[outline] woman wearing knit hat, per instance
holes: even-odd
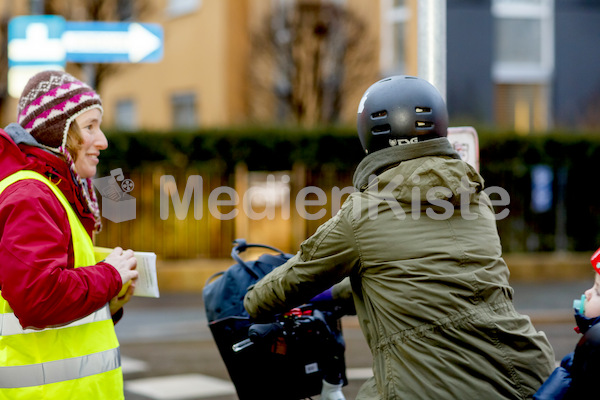
[[[46,71],[36,75],[29,80],[19,101],[17,122],[0,131],[0,399],[123,399],[123,380],[120,365],[119,347],[113,324],[122,316],[122,308],[132,295],[137,277],[136,262],[132,251],[117,247],[104,261],[95,261],[91,237],[101,228],[98,204],[90,181],[96,172],[100,152],[108,147],[107,139],[100,128],[103,110],[99,95],[86,84],[62,71]],[[130,289],[120,291],[131,281]]]

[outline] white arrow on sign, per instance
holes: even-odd
[[[140,61],[161,47],[161,40],[154,34],[138,23],[130,23],[127,31],[75,30],[68,30],[63,33],[63,45],[67,53],[78,53],[87,54],[91,53],[106,54],[121,54],[128,55],[129,61],[134,63]]]

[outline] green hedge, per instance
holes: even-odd
[[[167,169],[177,169],[197,166],[223,169],[225,173],[231,172],[236,162],[244,161],[250,170],[288,170],[294,162],[302,162],[310,168],[316,168],[324,163],[331,164],[340,169],[354,168],[363,156],[359,140],[352,130],[340,128],[305,130],[298,128],[254,128],[252,129],[208,130],[177,132],[106,132],[110,143],[109,147],[103,154],[102,172],[117,166],[124,169],[135,169],[148,164],[160,163]]]
[[[600,161],[600,134],[586,134],[578,132],[555,132],[546,134],[521,136],[513,133],[479,130],[481,172],[488,186],[498,186],[507,190],[511,197],[510,216],[497,223],[506,251],[549,251],[560,249],[575,251],[593,251],[600,245],[600,187],[596,184],[598,168],[596,164]],[[209,169],[229,177],[237,162],[244,161],[250,170],[289,170],[296,161],[317,172],[325,165],[340,171],[353,171],[362,158],[363,153],[354,129],[341,127],[311,129],[272,127],[254,128],[211,129],[183,132],[126,132],[106,131],[111,146],[103,152],[99,176],[107,175],[113,168],[121,168],[125,171],[135,170],[148,165],[159,164],[167,172],[198,168]],[[538,164],[548,164],[554,172],[554,207],[548,212],[537,214],[531,210],[531,168]]]
[[[507,189],[511,196],[510,217],[498,223],[505,247],[513,251],[532,250],[544,250],[549,251],[557,249],[576,251],[592,251],[600,246],[600,187],[596,184],[598,168],[597,164],[600,160],[600,136],[573,132],[530,136],[480,134],[481,172],[488,186],[495,185]],[[531,209],[531,168],[539,163],[550,166],[554,172],[553,191],[553,207],[548,212],[536,214]]]

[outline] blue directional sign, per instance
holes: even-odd
[[[9,66],[71,62],[86,63],[125,63],[156,62],[161,60],[163,55],[163,31],[161,25],[131,22],[105,22],[95,21],[77,22],[65,21],[64,17],[53,15],[42,16],[22,16],[13,18],[9,23],[8,36],[8,46]]]
[[[61,16],[47,15],[41,16],[20,16],[11,19],[8,26],[8,55],[9,67],[20,66],[43,65],[51,64],[64,66],[66,59],[66,53],[62,43],[62,36],[65,30],[66,21]]]
[[[48,69],[64,69],[67,62],[88,63],[136,63],[157,62],[161,60],[163,55],[163,31],[161,25],[131,22],[103,22],[97,21],[71,22],[58,15],[43,15],[41,16],[21,16],[10,19],[8,27],[8,56],[9,66],[8,79],[9,93],[15,97],[19,96],[28,79],[36,73]]]
[[[66,58],[68,62],[89,63],[125,63],[156,62],[163,58],[163,35],[162,26],[155,24],[150,24],[118,22],[104,22],[92,21],[90,22],[67,22],[65,31],[63,35],[63,42],[66,52]]]

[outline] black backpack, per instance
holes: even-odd
[[[293,309],[286,313],[273,316],[272,320],[257,325],[249,316],[243,307],[243,300],[249,286],[257,282],[274,269],[293,257],[273,247],[257,244],[248,244],[242,239],[237,239],[231,254],[236,264],[210,277],[203,291],[205,307],[210,330],[233,383],[240,400],[252,400],[259,398],[266,400],[288,400],[303,399],[320,393],[325,373],[338,373],[346,385],[344,345],[339,316],[336,312],[319,310],[317,305],[307,304]],[[254,261],[243,261],[239,254],[251,247],[257,247],[272,250],[278,254],[264,254]]]
[[[207,318],[209,323],[213,321],[229,317],[249,317],[243,306],[243,300],[248,288],[270,272],[290,259],[292,255],[270,246],[258,244],[249,244],[243,239],[236,239],[231,254],[236,263],[224,271],[218,272],[209,278],[203,290],[203,297]],[[264,254],[254,261],[243,261],[239,255],[249,248],[265,248],[276,252],[279,254]],[[220,276],[219,280],[214,279]]]

